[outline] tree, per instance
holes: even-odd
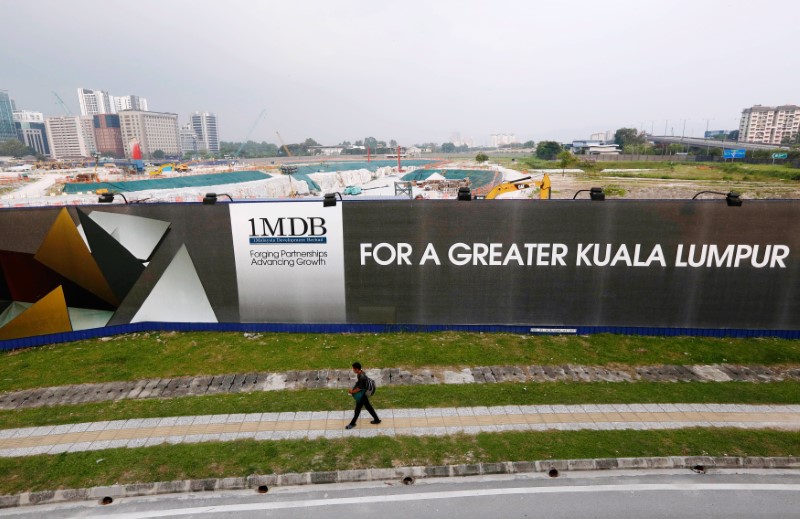
[[[449,142],[441,144],[441,151],[444,153],[450,153],[454,152],[456,147],[453,143]]]
[[[559,165],[562,169],[562,176],[564,176],[566,168],[577,163],[578,160],[573,153],[567,150],[564,150],[557,154],[557,157]]]
[[[151,153],[152,158],[157,159],[163,159],[165,155],[165,154],[162,150],[158,149],[160,150],[156,150]]]
[[[475,160],[480,164],[481,164],[489,160],[489,158],[485,153],[481,152],[480,152],[476,155]]]
[[[303,146],[308,147],[317,146],[321,146],[319,143],[312,138],[308,138],[304,141]]]
[[[0,142],[0,156],[11,156],[17,158],[29,155],[33,155],[37,152],[17,139],[10,139],[5,141]]]
[[[535,147],[535,143],[533,140],[529,140],[525,142],[522,145],[523,148],[533,148]]]
[[[364,139],[364,146],[370,147],[372,149],[376,149],[378,146],[378,142],[376,138],[372,137],[368,137]]]
[[[640,145],[646,143],[646,138],[645,134],[640,132],[634,128],[621,128],[616,131],[614,140],[616,144],[623,148],[627,145]]]
[[[557,142],[553,141],[540,141],[536,147],[536,157],[545,160],[553,160],[563,149],[561,144]]]
[[[391,139],[389,143],[389,146],[393,148],[396,148],[398,145],[397,141],[393,139]]]

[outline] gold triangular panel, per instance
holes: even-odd
[[[60,212],[57,218],[34,256],[35,259],[70,280],[114,306],[118,306],[119,302],[79,233],[75,224],[64,207]]]
[[[59,286],[31,306],[0,329],[0,340],[6,340],[41,335],[66,332],[71,332],[72,328],[63,289]]]

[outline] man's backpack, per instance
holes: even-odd
[[[376,384],[374,380],[368,377],[366,379],[365,395],[368,397],[372,397],[375,393],[376,389]]]

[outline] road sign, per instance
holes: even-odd
[[[772,155],[772,159],[787,159],[788,157],[788,153],[773,153]]]
[[[723,159],[730,159],[745,158],[746,149],[724,149],[723,152]]]

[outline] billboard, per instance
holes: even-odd
[[[723,149],[723,159],[730,159],[745,158],[746,154],[746,149]]]
[[[772,159],[787,159],[788,157],[788,153],[784,152],[782,153],[774,153],[771,155]]]
[[[0,341],[32,336],[127,326],[139,323],[198,323],[211,330],[235,324],[345,325],[354,330],[371,325],[578,327],[800,331],[800,200],[744,201],[741,207],[728,207],[724,199],[700,200],[538,201],[522,200],[472,201],[440,200],[349,201],[325,208],[320,201],[213,204],[149,204],[1,210],[0,215]]]

